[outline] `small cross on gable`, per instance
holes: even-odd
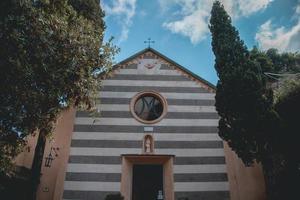
[[[148,38],[147,41],[145,41],[143,42],[148,44],[148,48],[150,48],[151,44],[154,44],[156,42],[150,39],[152,38]]]

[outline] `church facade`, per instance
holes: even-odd
[[[100,116],[95,116],[85,111],[76,111],[72,109],[64,113],[58,120],[54,135],[54,139],[47,142],[44,157],[44,162],[51,155],[52,149],[56,149],[56,156],[52,162],[43,164],[41,180],[37,195],[39,200],[104,200],[107,195],[121,193],[125,200],[148,200],[152,199],[179,200],[265,200],[264,178],[259,164],[247,169],[236,156],[218,136],[218,115],[215,109],[215,87],[208,82],[155,50],[151,48],[147,48],[114,66],[110,74],[103,78],[102,87],[99,93],[99,104]],[[36,138],[31,138],[28,144],[28,151],[21,154],[15,163],[30,168],[32,160]]]
[[[229,188],[222,140],[218,136],[218,117],[214,105],[214,86],[170,60],[153,49],[149,48],[142,51],[120,63],[113,69],[111,77],[105,77],[100,94],[100,118],[95,118],[88,113],[79,111],[76,115],[68,165],[64,185],[64,199],[104,199],[106,195],[121,192],[125,199],[139,200],[162,199],[170,200],[179,199],[200,200],[198,199],[224,200],[229,199]]]

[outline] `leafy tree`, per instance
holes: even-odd
[[[94,0],[85,1],[81,0],[13,0],[3,0],[0,4],[0,44],[0,67],[1,71],[0,84],[0,165],[0,173],[4,175],[10,172],[11,161],[20,151],[25,143],[25,138],[29,135],[38,132],[39,136],[32,167],[32,179],[33,191],[35,191],[39,182],[40,173],[46,138],[51,132],[58,116],[62,111],[72,107],[83,107],[90,110],[94,104],[94,97],[100,85],[101,80],[99,74],[111,67],[113,55],[119,51],[109,42],[104,44],[103,39],[105,27],[103,19],[104,14],[98,1]]]
[[[265,52],[265,53],[272,61],[274,68],[274,72],[300,72],[300,54],[297,52],[294,53],[290,52],[278,53],[278,50],[276,49],[270,49]]]
[[[210,25],[209,27],[212,34],[212,46],[215,57],[215,68],[219,77],[216,94],[216,108],[220,116],[219,127],[219,134],[248,166],[255,160],[260,160],[264,157],[268,139],[274,130],[271,125],[272,120],[276,120],[277,116],[272,107],[272,92],[265,87],[265,82],[258,64],[250,59],[250,54],[243,42],[240,38],[237,30],[231,24],[231,19],[219,1],[215,1],[213,5],[211,13]]]
[[[256,47],[254,47],[250,52],[250,56],[251,60],[253,60],[259,63],[261,68],[262,72],[283,73],[299,73],[300,71],[300,53],[296,52],[295,53],[291,52],[287,52],[279,53],[277,49],[270,49],[266,51],[261,51]]]

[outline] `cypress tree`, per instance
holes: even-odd
[[[273,200],[290,199],[299,199],[299,191],[298,189],[300,180],[299,157],[294,154],[298,147],[298,133],[297,129],[299,122],[298,118],[299,108],[299,77],[284,83],[279,84],[279,88],[275,89],[276,95],[276,100],[274,104],[273,99],[273,93],[271,89],[267,87],[265,76],[262,75],[262,71],[280,72],[289,71],[297,72],[299,69],[299,58],[298,54],[286,53],[279,55],[276,50],[271,49],[266,52],[259,52],[255,47],[250,53],[240,38],[238,32],[232,24],[229,16],[219,1],[215,1],[213,5],[209,27],[212,35],[212,46],[215,57],[215,68],[219,77],[216,94],[216,108],[220,116],[219,127],[219,134],[237,154],[243,161],[247,165],[252,164],[254,160],[261,161],[263,166],[266,182],[268,198]]]
[[[276,128],[273,124],[277,120],[277,116],[273,109],[273,96],[271,90],[267,89],[264,78],[261,73],[260,65],[250,59],[250,55],[244,43],[240,38],[237,30],[232,24],[230,16],[226,12],[223,6],[219,1],[215,1],[212,8],[210,23],[209,27],[212,35],[212,47],[215,57],[215,67],[219,80],[217,84],[216,98],[216,108],[220,116],[219,127],[219,133],[220,137],[227,141],[229,145],[243,161],[247,165],[252,164],[254,160],[261,161],[266,155],[269,144],[276,141],[271,140],[271,135],[276,133]]]

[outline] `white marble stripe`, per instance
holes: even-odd
[[[175,182],[174,185],[174,191],[177,192],[184,192],[209,191],[227,191],[229,190],[229,186],[228,182]]]
[[[84,182],[76,181],[65,181],[64,184],[64,190],[84,191],[120,191],[120,183],[118,182],[92,182],[82,181]]]
[[[151,70],[148,71],[136,69],[121,69],[120,71],[116,71],[115,74],[130,74],[134,75],[138,74],[147,75],[175,75],[179,76],[181,75],[178,71],[174,70],[158,70],[152,71],[154,70],[149,71]]]
[[[144,135],[145,134],[137,133],[115,132],[74,132],[72,138],[72,139],[81,140],[126,140],[139,141],[143,139]],[[195,134],[184,133],[180,134],[174,133],[162,133],[164,134],[156,133],[152,133],[153,137],[155,141],[221,141],[221,139],[216,132],[216,134],[207,133]]]
[[[225,173],[227,172],[226,167],[227,166],[222,164],[216,165],[210,165],[207,164],[203,165],[174,165],[173,168],[173,173],[176,174],[180,174],[197,173]]]
[[[101,100],[100,99],[100,104],[97,104],[96,107],[100,112],[101,114],[101,111],[130,111],[130,106],[127,104],[101,104]]]
[[[67,167],[67,172],[71,172],[90,173],[120,173],[122,172],[121,167],[121,165],[117,165],[99,164],[75,164],[69,163]]]
[[[215,106],[183,106],[169,105],[168,108],[168,112],[208,112],[217,113]]]
[[[119,156],[123,154],[141,154],[142,150],[141,148],[103,148],[83,147],[71,147],[70,150],[70,155],[92,156]],[[180,157],[199,157],[203,156],[212,157],[224,156],[224,151],[222,148],[214,149],[205,148],[199,149],[178,149],[172,148],[170,149],[155,149],[155,153],[158,154],[163,154],[174,155]]]
[[[82,117],[76,117],[75,120],[75,124],[78,125],[119,125],[140,126],[144,126],[146,125],[142,123],[133,118],[102,118]],[[165,118],[159,122],[154,125],[156,126],[218,126],[218,119],[165,119]]]
[[[215,98],[215,94],[213,93],[159,93],[163,96],[168,99],[185,99],[202,100],[214,100]],[[99,93],[99,97],[106,98],[131,98],[139,92],[116,92],[102,91]]]
[[[157,81],[153,80],[149,81],[139,80],[111,80],[107,79],[109,80],[104,80],[103,83],[104,86],[144,86],[163,87],[193,87],[197,88],[202,87],[193,81]]]
[[[121,173],[121,165],[117,165],[99,164],[77,164],[69,163],[67,168],[67,172],[80,173]],[[174,165],[173,168],[173,173],[176,174],[182,174],[201,173],[226,173],[226,166],[222,164],[216,165],[211,165],[205,164],[207,165]]]
[[[216,111],[215,106],[182,106],[172,105],[168,105],[168,112],[207,112],[216,113]],[[98,103],[97,108],[99,108],[100,112],[103,111],[129,111],[129,105],[127,104],[99,104]]]
[[[75,181],[65,181],[64,186],[64,190],[83,191],[120,191],[120,183],[118,182],[91,182],[83,181],[85,182]],[[202,191],[227,191],[229,190],[229,186],[228,182],[175,182],[174,185],[174,191],[177,192],[183,192]]]

